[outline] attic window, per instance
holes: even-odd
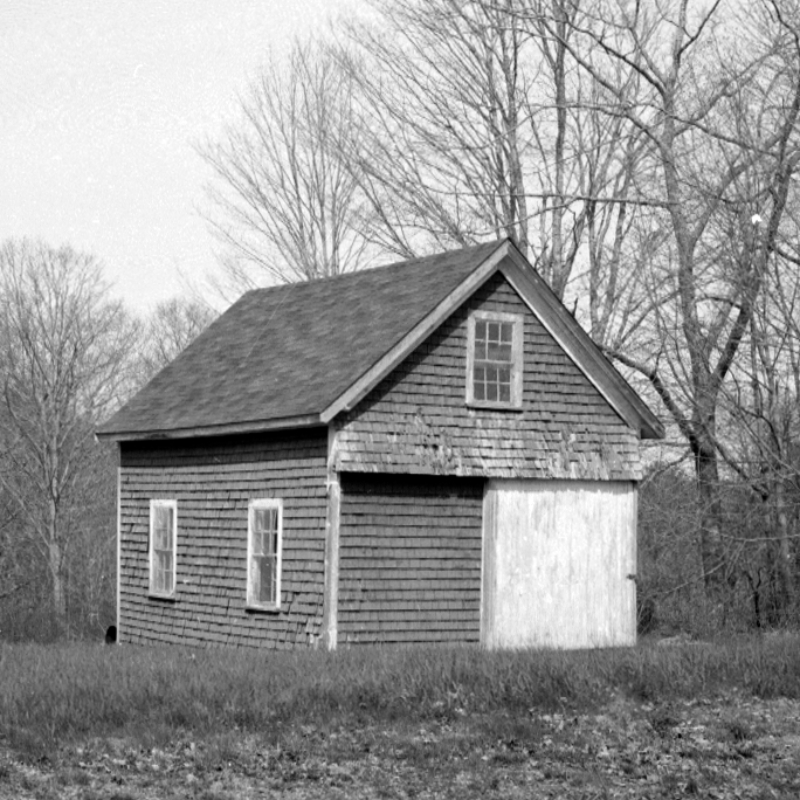
[[[248,567],[247,606],[253,609],[278,610],[280,606],[281,591],[282,531],[282,501],[275,499],[252,500],[249,505],[248,536]]]
[[[177,530],[177,500],[150,500],[150,550],[149,554],[150,572],[150,595],[158,597],[175,597],[176,548]]]
[[[469,317],[467,364],[466,397],[468,405],[480,407],[520,409],[522,404],[522,316],[497,312],[475,312]]]

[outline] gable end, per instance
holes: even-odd
[[[609,480],[637,480],[641,477],[637,431],[629,426],[572,360],[511,285],[501,270],[492,276],[354,408],[337,418],[338,436],[337,468],[346,471],[477,476],[504,478],[555,478]],[[523,325],[522,407],[503,409],[469,406],[465,389],[470,315],[483,312],[522,316]]]

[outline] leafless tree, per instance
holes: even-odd
[[[67,621],[67,577],[69,551],[77,535],[86,533],[83,529],[94,505],[103,501],[95,492],[87,491],[86,480],[99,456],[93,433],[97,420],[118,401],[135,330],[120,304],[108,299],[97,260],[66,247],[55,249],[37,241],[7,241],[0,249],[0,385],[2,389],[2,412],[0,416],[0,484],[19,518],[13,532],[25,541],[14,544],[23,552],[35,554],[43,568],[57,625],[63,632]]]
[[[647,378],[693,452],[699,484],[703,567],[708,589],[718,589],[726,574],[718,486],[725,438],[717,427],[720,401],[765,285],[768,262],[779,243],[800,154],[797,127],[800,104],[800,48],[797,11],[780,0],[765,0],[748,12],[750,25],[731,28],[733,11],[720,0],[708,6],[681,0],[656,4],[630,4],[613,0],[594,4],[592,13],[573,25],[567,46],[573,59],[606,89],[609,113],[626,117],[648,140],[649,156],[639,161],[638,189],[642,200],[653,208],[652,225],[662,234],[658,248],[646,254],[650,295],[648,341],[640,340],[640,349],[612,350],[612,355]],[[620,71],[635,76],[641,88],[636,98],[621,88]],[[551,34],[559,36],[555,21],[550,24]]]
[[[560,298],[566,298],[570,281],[576,281],[573,299],[591,284],[591,321],[601,339],[609,335],[615,322],[614,309],[623,261],[615,257],[609,231],[616,231],[620,242],[634,214],[627,202],[631,183],[624,178],[639,153],[636,131],[626,117],[596,114],[591,101],[597,90],[590,76],[578,72],[569,52],[570,23],[584,15],[577,3],[545,1],[534,6],[522,0],[373,1],[376,19],[349,25],[349,49],[341,58],[358,89],[358,106],[366,135],[346,160],[358,165],[358,178],[374,210],[371,238],[385,250],[407,257],[427,249],[467,245],[490,237],[509,235],[535,264]],[[576,270],[576,265],[587,262],[587,237],[592,235],[591,269]],[[548,25],[552,14],[558,13],[557,32],[551,35]]]
[[[181,298],[174,298],[158,304],[150,316],[144,320],[140,341],[140,349],[137,366],[136,384],[140,386],[145,383],[183,351],[214,319],[216,315],[213,309],[200,301]]]
[[[337,67],[325,48],[312,41],[295,45],[285,67],[275,61],[267,65],[241,101],[241,117],[228,125],[219,141],[209,140],[199,151],[215,175],[206,192],[211,204],[205,215],[213,232],[224,245],[223,266],[228,280],[238,292],[266,282],[288,282],[334,275],[361,267],[368,244],[363,234],[365,206],[352,166],[346,165],[339,156],[340,150],[355,148],[361,135],[352,110],[352,88],[349,79]]]
[[[359,110],[365,135],[346,155],[348,162],[357,165],[361,187],[375,211],[371,237],[386,251],[409,257],[421,250],[466,245],[488,236],[511,235],[526,252],[528,248],[528,216],[519,130],[524,76],[521,71],[522,33],[505,14],[502,2],[495,8],[477,3],[451,0],[383,2],[378,0],[373,5],[380,24],[355,22],[348,28],[350,49],[340,60],[358,89]]]
[[[721,404],[727,421],[729,447],[723,453],[729,459],[735,459],[733,467],[742,487],[753,495],[761,516],[765,520],[764,533],[753,541],[741,566],[751,586],[759,588],[773,621],[785,622],[797,613],[797,555],[800,550],[800,312],[800,282],[793,253],[796,244],[790,239],[780,245],[769,260],[764,288],[756,303],[748,334],[744,337],[742,347],[745,356],[734,367]]]

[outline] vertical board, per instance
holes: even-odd
[[[121,595],[121,562],[122,510],[121,496],[122,478],[122,469],[118,465],[117,470],[116,509],[116,577],[115,586],[116,596],[115,600],[116,610],[116,615],[115,624],[117,632],[116,643],[120,644],[121,615],[120,611]]]
[[[322,630],[323,642],[327,649],[336,650],[338,637],[339,547],[340,514],[341,508],[341,490],[339,474],[335,468],[336,434],[334,426],[330,424],[328,429],[327,486],[327,511],[325,527],[324,588]]]
[[[636,569],[636,488],[633,482],[547,481],[492,481],[487,492],[486,538],[484,596],[483,643],[492,648],[552,647],[575,648],[632,645],[636,639],[635,583],[632,578]]]

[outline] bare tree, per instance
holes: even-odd
[[[590,104],[596,89],[590,76],[578,72],[569,55],[570,22],[583,17],[579,4],[559,0],[532,5],[522,0],[433,0],[373,0],[381,25],[352,23],[349,29],[350,50],[341,58],[358,88],[358,106],[366,132],[361,150],[348,153],[348,162],[357,164],[359,181],[375,212],[370,237],[385,250],[407,257],[425,249],[467,245],[490,237],[509,235],[535,264],[560,298],[567,296],[569,282],[577,279],[575,299],[588,283],[595,287],[588,295],[599,305],[590,315],[602,338],[613,326],[613,306],[622,263],[606,245],[608,230],[624,231],[634,214],[626,204],[631,184],[624,179],[640,150],[636,145],[636,130],[624,116],[598,115]],[[576,276],[576,264],[586,260],[587,236],[593,232],[592,268]],[[552,13],[560,15],[555,36],[550,33],[548,22]]]
[[[363,233],[365,207],[353,169],[339,158],[340,150],[356,147],[360,134],[352,111],[352,85],[322,47],[310,42],[295,45],[285,68],[275,61],[266,66],[241,102],[241,118],[229,124],[219,141],[208,141],[199,151],[214,173],[214,181],[206,188],[211,205],[206,215],[212,231],[224,245],[223,266],[228,281],[239,291],[267,282],[288,282],[334,275],[360,267],[368,245]]]
[[[741,566],[755,595],[760,594],[759,605],[771,622],[786,622],[797,610],[798,549],[800,536],[800,374],[800,284],[796,268],[797,260],[792,253],[796,246],[793,237],[780,245],[768,263],[764,289],[758,298],[748,333],[743,340],[744,357],[734,366],[722,403],[730,431],[727,438],[731,445],[723,454],[735,459],[734,467],[742,488],[753,496],[763,521],[764,533],[751,542]]]
[[[94,493],[85,491],[85,481],[99,455],[92,431],[99,418],[118,401],[125,376],[125,363],[135,338],[135,329],[119,303],[109,301],[96,259],[63,246],[57,250],[37,241],[6,242],[0,249],[0,381],[3,409],[0,419],[0,485],[12,502],[19,518],[14,534],[25,539],[20,551],[33,553],[44,568],[56,624],[64,631],[67,619],[67,567],[71,544],[92,510],[84,504],[101,501]]]
[[[216,315],[211,307],[199,301],[180,298],[174,298],[158,304],[150,316],[144,321],[140,342],[140,352],[138,357],[136,383],[141,386],[168,364],[188,346],[214,319]]]
[[[373,5],[382,25],[353,23],[348,32],[352,50],[343,54],[342,61],[358,88],[359,109],[365,136],[345,157],[357,166],[361,187],[375,211],[371,237],[386,251],[409,257],[419,250],[467,245],[487,236],[510,235],[525,252],[528,248],[528,220],[519,129],[524,76],[521,70],[522,33],[505,14],[503,2],[494,8],[477,3],[452,0],[383,2],[377,0]]]
[[[661,399],[694,456],[700,494],[702,560],[708,589],[715,590],[729,573],[724,556],[719,489],[721,456],[725,451],[725,439],[718,427],[720,399],[750,325],[767,276],[767,263],[778,245],[800,153],[796,127],[800,110],[800,46],[796,10],[780,0],[765,0],[749,12],[750,25],[731,30],[722,0],[706,7],[686,0],[656,4],[628,4],[614,0],[594,5],[593,14],[574,25],[567,46],[572,57],[607,90],[608,113],[625,116],[647,139],[648,158],[640,160],[638,187],[642,201],[653,208],[653,225],[663,234],[658,248],[647,255],[649,339],[640,341],[640,350],[611,350],[613,356],[644,375]],[[620,87],[620,70],[636,76],[642,91],[634,99]],[[559,35],[555,20],[549,27],[553,36]],[[748,40],[743,31],[757,31]]]

